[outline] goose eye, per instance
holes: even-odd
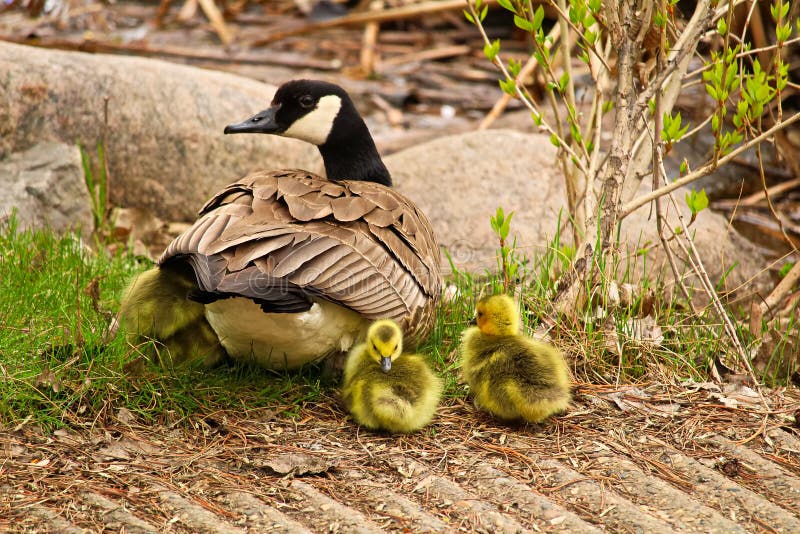
[[[312,96],[308,95],[304,95],[299,98],[298,102],[299,102],[300,106],[307,109],[313,107],[314,103],[314,99]]]

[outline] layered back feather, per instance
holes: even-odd
[[[252,298],[267,312],[298,312],[308,310],[316,297],[350,308],[369,319],[390,318],[397,321],[411,341],[419,341],[430,331],[441,290],[439,248],[428,219],[404,196],[390,188],[367,181],[329,181],[300,169],[254,173],[224,188],[204,206],[197,221],[169,245],[159,260],[160,265],[181,259],[188,261],[194,270],[200,290],[210,299],[236,295]]]

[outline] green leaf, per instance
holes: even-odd
[[[660,12],[656,12],[654,16],[653,21],[654,26],[658,27],[659,28],[663,27],[666,25],[667,19],[665,14]]]
[[[727,32],[727,24],[724,17],[721,17],[718,22],[717,27],[717,31],[719,34],[724,36]]]
[[[463,13],[465,17],[470,23],[475,24],[475,21],[471,13],[466,10],[463,10]]]
[[[541,3],[534,12],[533,17],[532,27],[537,30],[541,29],[544,17],[544,11]]]
[[[525,18],[521,17],[517,15],[514,15],[514,22],[517,27],[528,32],[532,32],[534,28],[531,22]]]
[[[688,173],[689,166],[688,165],[688,161],[684,158],[681,162],[680,166],[679,167],[679,172],[681,176],[682,176]]]
[[[542,125],[543,123],[542,115],[536,112],[531,112],[531,117],[534,123],[537,127]]]
[[[793,262],[786,262],[781,268],[778,272],[778,276],[781,278],[784,278],[794,266],[796,264]]]
[[[485,55],[489,60],[493,62],[499,52],[500,48],[500,39],[496,39],[490,44],[485,44],[483,50]]]
[[[556,147],[561,147],[561,143],[558,137],[554,132],[550,137],[550,142]]]
[[[687,205],[690,209],[694,218],[697,214],[708,207],[709,201],[704,189],[702,189],[698,192],[693,189],[689,192],[687,192],[685,196]]]
[[[510,1],[511,0],[498,0],[499,5],[512,13],[516,14],[516,10]]]
[[[566,89],[569,81],[569,76],[568,72],[565,71],[560,78],[558,84],[560,92],[564,93]]]
[[[510,223],[513,216],[514,212],[510,212],[505,220],[501,225],[499,229],[499,236],[504,239],[508,237],[510,230]]]
[[[480,21],[483,22],[487,15],[489,6],[487,4],[480,12],[479,18],[480,16]]]

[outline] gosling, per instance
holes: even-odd
[[[441,397],[442,381],[427,365],[423,356],[416,354],[403,354],[403,335],[398,323],[385,319],[374,322],[368,329],[365,342],[354,347],[350,352],[345,363],[342,394],[344,403],[356,422],[372,430],[383,430],[393,433],[409,433],[420,429],[430,423]]]
[[[520,318],[515,302],[508,295],[496,295],[481,299],[476,306],[476,326],[469,328],[463,333],[460,350],[462,372],[472,392],[476,406],[507,422],[522,420],[533,423],[540,423],[549,416],[566,410],[571,399],[567,366],[561,353],[553,346],[532,340],[520,333]]]

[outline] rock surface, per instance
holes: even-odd
[[[489,224],[489,219],[499,205],[507,213],[513,210],[512,235],[517,241],[517,248],[529,258],[544,251],[556,233],[559,212],[566,204],[562,175],[556,163],[556,151],[546,136],[506,130],[489,130],[444,137],[386,157],[386,162],[397,188],[414,200],[430,218],[441,244],[449,251],[457,267],[471,270],[496,267],[495,251],[498,244]],[[696,244],[713,281],[719,280],[730,266],[738,261],[738,266],[728,278],[728,286],[735,287],[758,274],[761,269],[761,258],[755,246],[731,229],[724,217],[705,209],[691,227],[696,233]],[[654,219],[650,219],[650,209],[647,205],[626,218],[622,226],[622,239],[629,251],[634,252],[648,243],[658,243]],[[647,271],[651,279],[666,266],[659,246],[648,252]],[[683,194],[680,190],[676,196],[687,220],[689,213],[683,201]],[[570,239],[565,234],[561,241]],[[641,261],[637,268],[641,273]]]
[[[0,159],[44,141],[54,141],[94,148],[104,136],[104,99],[108,97],[108,122],[106,133],[113,203],[129,207],[145,207],[166,220],[191,220],[210,195],[224,185],[254,170],[264,168],[299,167],[315,171],[322,168],[317,149],[300,141],[270,136],[224,136],[222,132],[226,124],[244,119],[267,106],[275,87],[233,75],[183,66],[151,59],[47,50],[0,42]]]
[[[93,231],[93,219],[91,209],[91,200],[85,183],[80,152],[76,146],[59,143],[46,142],[37,144],[25,151],[13,153],[0,162],[0,190],[4,192],[0,197],[0,223],[14,211],[20,229],[33,227],[38,228],[48,227],[58,232],[62,232],[68,229],[80,229],[85,238]]]

